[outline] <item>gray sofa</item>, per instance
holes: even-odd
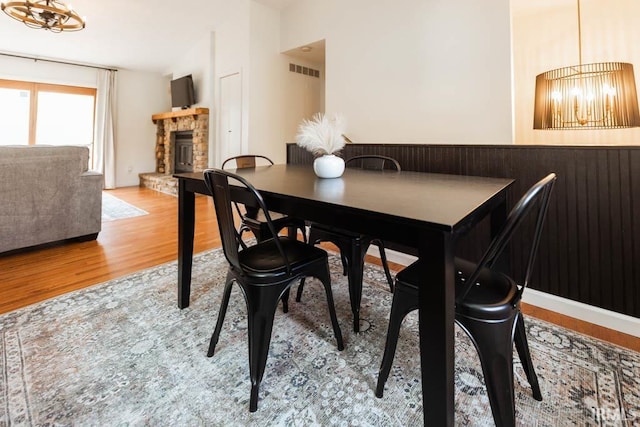
[[[85,147],[71,146],[35,146],[0,146],[0,253],[68,239],[86,240],[95,239],[101,229],[101,217],[103,178],[102,174],[88,170],[89,149]]]

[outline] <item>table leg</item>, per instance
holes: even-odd
[[[490,231],[491,239],[495,238],[499,233],[504,225],[508,214],[507,206],[505,197],[502,202],[493,209],[490,215]],[[505,250],[500,256],[493,267],[508,275],[511,275],[509,250]]]
[[[195,217],[195,194],[187,190],[185,184],[185,180],[179,180],[178,219],[178,307],[182,309],[189,306],[190,291],[192,268],[193,248]]]
[[[492,210],[490,215],[491,231],[491,238],[495,237],[499,232],[506,221],[507,215],[507,210],[506,199],[504,199]]]
[[[453,426],[455,409],[454,402],[454,332],[455,310],[454,253],[454,245],[452,237],[447,233],[434,233],[434,235],[421,239],[425,244],[419,248],[421,275],[426,281],[419,288],[419,320],[420,352],[423,398],[424,424],[431,426]]]

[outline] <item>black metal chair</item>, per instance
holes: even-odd
[[[246,231],[251,231],[258,241],[266,240],[273,237],[266,223],[264,216],[260,210],[253,207],[247,206],[243,209],[236,203],[234,203],[235,210],[242,219],[239,230],[241,236]],[[302,238],[306,243],[306,225],[303,219],[294,218],[275,212],[270,212],[271,217],[274,226],[277,233],[286,228],[290,237],[295,238],[298,228],[302,233]],[[273,161],[266,156],[258,155],[239,155],[227,159],[222,163],[221,170],[235,163],[236,169],[249,168],[255,168],[258,162],[262,161],[265,165],[274,165]]]
[[[530,188],[512,209],[502,229],[492,241],[480,262],[476,264],[462,259],[455,259],[456,283],[456,298],[455,321],[470,337],[478,351],[494,421],[497,426],[515,426],[515,409],[512,356],[514,337],[517,350],[535,399],[543,400],[530,354],[520,304],[522,294],[529,282],[553,185],[557,175],[551,173]],[[428,278],[418,276],[416,262],[397,274],[385,348],[377,383],[376,396],[381,397],[393,360],[402,321],[408,313],[418,308],[418,286],[428,282]],[[535,227],[521,227],[532,232],[524,280],[520,286],[511,277],[491,268],[527,215],[536,212],[537,207]]]
[[[350,296],[354,318],[354,331],[359,332],[359,312],[362,290],[362,271],[364,264],[364,260],[368,247],[372,244],[378,247],[381,261],[391,292],[393,292],[393,279],[390,273],[383,241],[374,237],[351,232],[350,231],[315,223],[311,223],[308,241],[311,245],[327,241],[336,245],[340,251],[343,267],[343,274],[348,277]],[[345,162],[346,167],[381,171],[386,170],[401,171],[401,167],[397,160],[386,156],[376,155],[363,155],[352,157]],[[300,302],[304,284],[303,280],[297,290],[296,301]],[[356,266],[360,269],[358,275],[350,266]],[[360,259],[354,259],[354,252],[359,254]]]
[[[236,282],[242,289],[247,307],[248,319],[249,363],[251,383],[250,406],[251,413],[257,410],[259,386],[264,374],[275,313],[278,302],[294,281],[306,276],[313,276],[321,281],[325,289],[330,317],[339,350],[344,348],[341,332],[336,315],[332,292],[327,253],[323,250],[296,240],[278,236],[264,201],[259,192],[243,178],[230,172],[219,169],[209,169],[204,172],[205,182],[212,194],[224,253],[229,264],[224,291],[215,329],[210,342],[207,357],[213,356],[219,337],[228,305],[233,283]],[[234,221],[229,181],[230,177],[253,196],[257,205],[264,215],[266,225],[271,235],[276,237],[259,242],[254,245],[241,249],[239,232]]]

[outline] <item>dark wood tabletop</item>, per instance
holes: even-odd
[[[496,233],[506,217],[506,192],[514,181],[509,179],[409,172],[375,171],[347,169],[341,178],[325,179],[317,178],[309,165],[275,165],[255,168],[240,169],[236,171],[254,185],[261,193],[270,210],[368,235],[416,249],[419,260],[418,266],[425,281],[419,293],[420,353],[422,378],[424,421],[426,425],[454,425],[454,303],[455,293],[453,263],[456,239],[473,227],[485,217],[491,215],[492,233]],[[188,306],[190,286],[193,243],[194,209],[194,193],[208,194],[201,172],[174,175],[179,179],[179,200],[178,303],[181,308]],[[231,196],[239,202],[249,201],[243,197],[247,193],[238,188]]]
[[[503,192],[513,181],[509,179],[454,175],[422,173],[417,172],[373,171],[347,168],[342,177],[330,179],[317,178],[311,167],[304,165],[275,165],[235,170],[236,173],[246,178],[261,192],[271,198],[290,198],[305,199],[338,212],[349,211],[366,211],[381,217],[388,216],[394,220],[451,232],[455,232],[464,226],[466,220],[491,203],[493,199],[501,197]],[[203,180],[202,172],[175,174],[179,178],[192,180],[198,182]],[[269,204],[269,209],[277,211],[281,203]]]

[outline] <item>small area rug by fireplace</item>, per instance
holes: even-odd
[[[104,191],[102,193],[102,222],[106,222],[116,220],[146,215],[149,213]]]
[[[310,280],[301,303],[291,301],[288,315],[278,310],[257,413],[248,412],[249,389],[246,330],[246,311],[240,290],[235,286],[215,357],[204,356],[217,314],[227,263],[220,249],[195,255],[190,308],[179,310],[176,303],[177,267],[175,261],[0,316],[0,425],[121,425],[212,426],[339,425],[401,426],[423,424],[416,312],[410,314],[404,323],[393,368],[382,400],[373,396],[386,333],[391,298],[383,272],[376,266],[366,266],[362,310],[363,325],[361,334],[352,333],[347,285],[338,256],[330,257],[336,304],[346,349],[337,352],[320,284]],[[607,425],[638,425],[640,421],[640,354],[611,345],[532,318],[527,318],[527,332],[544,399],[541,403],[533,399],[520,364],[516,363],[515,389],[518,424],[524,426],[601,425],[599,421],[610,421]],[[455,392],[456,425],[489,426],[493,423],[476,352],[466,335],[456,326]]]

